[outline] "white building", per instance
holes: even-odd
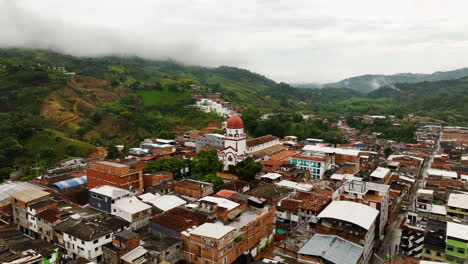
[[[338,232],[336,235],[340,236],[344,232],[340,230],[346,230],[345,235],[350,234],[359,238],[360,243],[358,243],[364,247],[363,259],[363,263],[368,263],[372,254],[374,243],[376,221],[379,211],[369,206],[355,202],[345,201],[334,201],[326,207],[318,216],[320,224],[332,230],[337,230]]]
[[[234,166],[238,163],[242,161],[247,157],[246,140],[243,123],[239,116],[231,116],[227,121],[225,138],[224,141],[224,148],[218,151],[218,158],[223,162],[224,166],[223,170],[227,171],[230,165]]]
[[[212,112],[224,117],[228,117],[232,115],[233,113],[232,109],[229,107],[229,103],[225,102],[226,103],[221,103],[210,99],[204,98],[197,100],[196,104],[195,106],[200,110],[206,112]]]
[[[91,220],[73,219],[71,218],[63,222],[56,226],[56,230],[58,242],[67,252],[69,258],[74,259],[81,257],[97,263],[102,263],[102,246],[112,242],[112,239],[115,234],[127,228],[129,224],[123,220],[112,216],[105,216],[105,217],[90,219]]]
[[[148,226],[149,220],[151,216],[151,206],[141,201],[137,198],[132,196],[127,198],[121,199],[112,204],[112,214],[117,216],[131,223],[131,229],[135,231],[140,229],[146,226]]]

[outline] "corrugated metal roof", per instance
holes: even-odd
[[[338,264],[357,264],[360,258],[363,253],[363,247],[348,241],[337,236],[332,235],[328,235],[316,234],[298,251],[299,254],[313,256],[321,257],[326,260]]]
[[[5,182],[1,184],[0,185],[0,202],[6,202],[6,201],[11,199],[11,194],[30,188],[35,188],[41,190],[46,189],[42,187],[34,184],[33,184],[26,182],[13,181],[9,182]]]
[[[87,176],[82,176],[80,177],[71,179],[63,181],[58,182],[53,184],[54,185],[60,189],[65,189],[77,186],[82,185],[87,183]]]

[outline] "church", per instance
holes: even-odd
[[[224,141],[224,147],[218,151],[218,158],[223,162],[224,166],[223,170],[227,171],[230,165],[235,165],[240,162],[244,160],[247,156],[246,140],[246,136],[244,132],[244,127],[243,122],[239,116],[233,114],[228,120],[226,126],[226,131]]]
[[[255,153],[281,145],[279,138],[269,135],[253,139],[247,140],[244,131],[244,125],[242,120],[238,115],[233,115],[227,120],[225,136],[223,141],[224,145],[223,148],[218,151],[218,159],[224,163],[223,171],[227,171],[230,165],[235,165],[250,156],[255,157]]]

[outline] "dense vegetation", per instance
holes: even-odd
[[[387,120],[377,119],[371,124],[364,122],[361,120],[356,120],[351,117],[348,117],[347,121],[350,126],[358,129],[365,133],[369,133],[376,132],[382,134],[378,137],[382,138],[394,140],[398,142],[409,143],[415,143],[414,137],[414,133],[416,130],[416,124],[409,122],[403,122],[395,123],[391,120]]]
[[[242,115],[249,135],[256,136],[271,134],[278,136],[295,135],[301,138],[316,137],[334,143],[342,142],[342,134],[328,123],[338,118],[364,114],[391,115],[402,117],[410,113],[429,116],[455,124],[465,125],[468,120],[468,79],[408,84],[396,84],[391,87],[383,87],[367,94],[346,88],[306,89],[295,89],[284,83],[277,83],[265,77],[246,70],[225,66],[210,68],[183,65],[172,61],[154,61],[131,57],[80,58],[52,52],[27,49],[0,49],[0,135],[2,139],[0,151],[0,177],[7,177],[9,172],[19,168],[42,164],[47,167],[67,156],[85,156],[94,151],[96,146],[109,146],[117,143],[132,146],[147,137],[172,138],[175,134],[191,129],[202,129],[212,122],[223,121],[219,116],[194,110],[189,105],[193,103],[190,94],[194,92],[190,85],[195,84],[203,88],[200,92],[222,92],[223,99],[247,107]],[[373,128],[364,127],[360,124],[352,124],[365,130],[374,130],[396,140],[409,141],[409,134],[412,128],[386,128],[387,124]],[[326,123],[313,118],[304,120],[298,112],[329,119]],[[56,69],[60,66],[77,73],[72,77],[67,77]],[[260,116],[266,113],[276,113],[271,119],[261,120]]]

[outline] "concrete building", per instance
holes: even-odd
[[[315,154],[308,152],[303,152],[303,153],[296,155],[292,157],[289,163],[295,165],[298,169],[310,171],[310,177],[314,179],[322,179],[324,174],[327,170],[331,169],[331,167],[334,163],[334,159],[332,156],[323,154]]]
[[[390,186],[382,184],[367,182],[360,181],[348,180],[332,195],[334,200],[350,201],[367,205],[378,210],[379,214],[377,218],[375,226],[377,235],[383,235],[384,233],[386,224],[388,219],[388,215],[390,199],[389,192]]]
[[[466,194],[459,194],[451,193],[448,200],[447,207],[447,214],[450,216],[455,217],[461,220],[468,220],[468,195]]]
[[[339,164],[339,165],[347,163],[354,163],[359,164],[360,160],[359,156],[360,152],[360,150],[329,147],[324,147],[317,145],[308,145],[304,146],[303,151],[314,153],[324,153],[330,155],[334,155],[335,160],[335,164]]]
[[[131,193],[127,190],[107,185],[102,185],[89,190],[89,206],[98,210],[103,211],[110,214],[112,213],[112,207],[115,202],[121,199],[126,198],[131,196]]]
[[[30,188],[14,193],[10,194],[13,199],[13,205],[12,203],[13,211],[14,223],[20,231],[36,238],[41,236],[39,229],[37,215],[42,212],[50,208],[54,208],[58,206],[57,202],[51,199],[51,194],[47,192],[34,188]]]
[[[71,218],[57,225],[55,229],[56,243],[63,247],[66,251],[69,258],[74,259],[81,257],[97,263],[102,263],[103,245],[105,245],[112,242],[114,234],[119,232],[129,227],[129,223],[114,216],[107,215],[86,220],[80,219],[73,219]]]
[[[305,263],[323,263],[346,264],[358,264],[363,263],[363,255],[364,251],[363,247],[359,245],[346,240],[338,236],[332,235],[315,234],[298,252],[298,261]]]
[[[445,255],[446,261],[450,264],[464,264],[468,263],[468,225],[464,225],[451,222],[447,222],[446,247]]]
[[[248,206],[234,218],[229,217],[225,223],[206,223],[182,232],[182,238],[184,242],[184,259],[191,263],[203,264],[207,263],[218,264],[231,263],[240,257],[246,257],[246,255],[254,257],[267,246],[271,238],[274,226],[275,206],[264,205],[260,208],[256,208]]]
[[[195,139],[196,148],[196,152],[198,152],[204,148],[216,148],[216,149],[225,147],[224,146],[224,142],[225,136],[220,134],[206,134],[204,135],[199,137]]]
[[[151,215],[151,206],[141,201],[135,197],[128,197],[117,200],[111,206],[112,214],[117,216],[132,224],[130,226],[132,230],[136,231],[148,226]]]
[[[362,263],[368,263],[373,253],[376,223],[379,211],[369,206],[359,203],[347,201],[333,201],[318,216],[319,221],[316,227],[317,233],[321,234],[338,236],[346,240],[357,244],[363,247],[364,249],[362,256]]]

